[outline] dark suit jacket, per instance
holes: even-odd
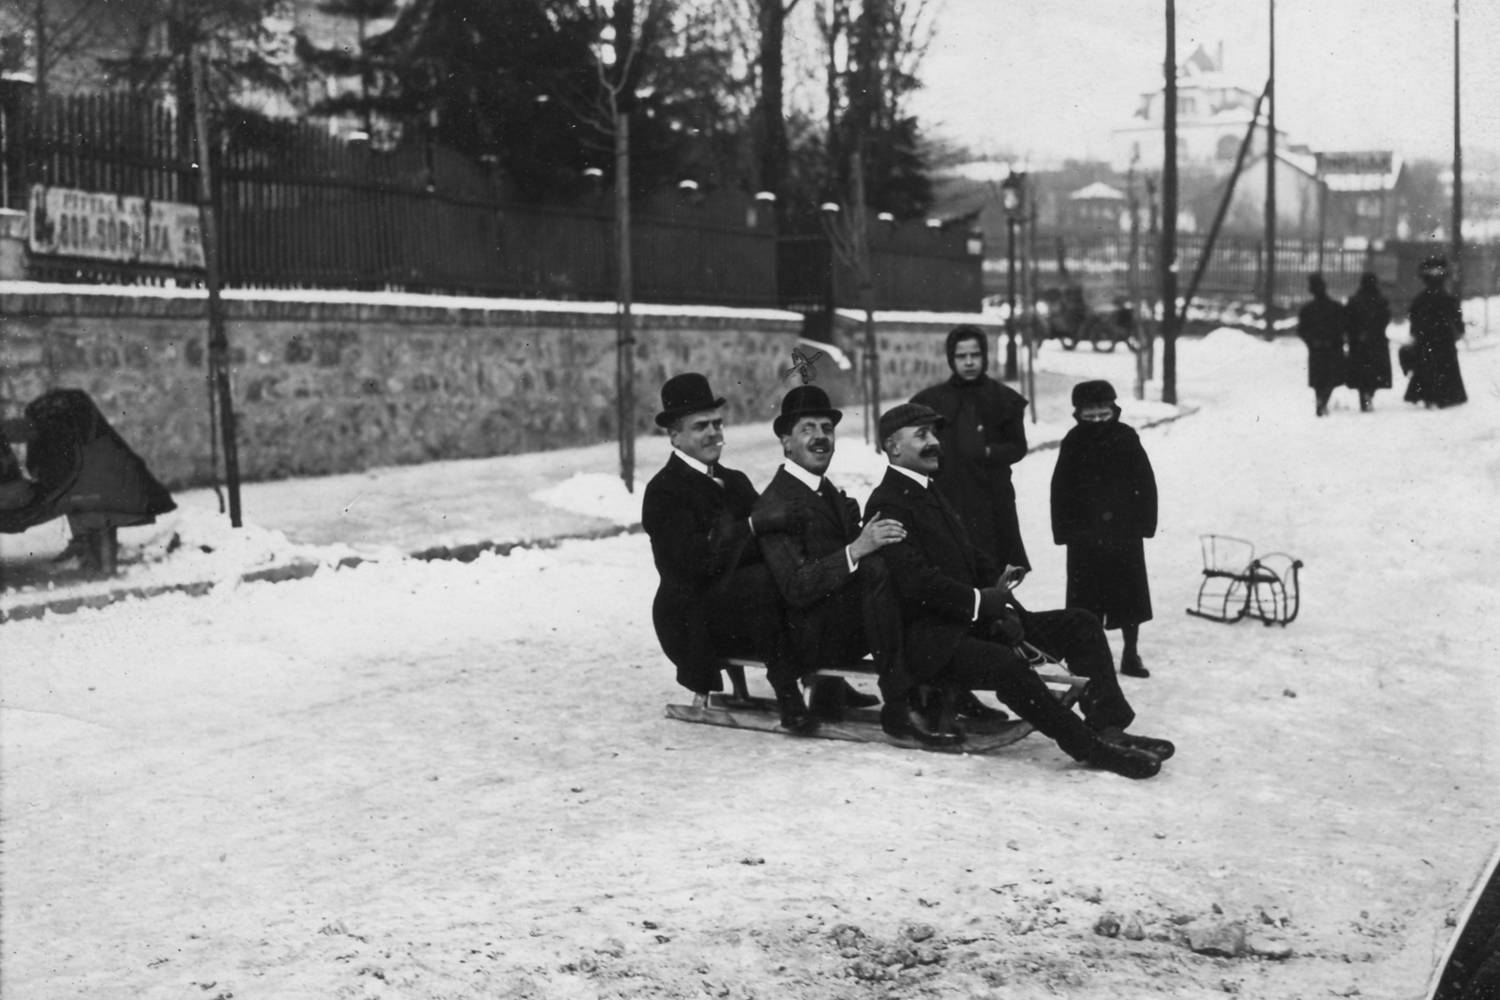
[[[861,593],[850,570],[844,548],[860,534],[859,506],[839,490],[833,504],[783,469],[779,469],[760,498],[760,505],[778,501],[797,504],[807,513],[804,529],[799,534],[777,533],[764,535],[759,539],[761,551],[787,608],[787,623],[802,672],[851,661],[864,655],[861,618]]]
[[[881,549],[901,600],[906,632],[905,651],[907,668],[917,681],[929,681],[946,666],[973,623],[974,589],[995,585],[1001,570],[990,557],[971,543],[956,511],[931,488],[926,488],[890,468],[871,495],[865,509],[867,519],[876,515],[899,520],[909,532],[905,540]]]
[[[744,473],[718,466],[724,488],[686,464],[674,453],[647,485],[643,496],[642,524],[649,537],[660,582],[653,606],[653,620],[663,649],[678,667],[678,680],[693,691],[716,690],[722,685],[705,621],[716,598],[736,569],[761,561],[761,555],[746,521],[758,494]]]

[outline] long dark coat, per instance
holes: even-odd
[[[177,508],[168,490],[153,475],[145,463],[113,428],[90,396],[81,389],[56,389],[34,399],[24,410],[30,434],[27,450],[27,470],[35,486],[29,503],[23,508],[6,511],[0,519],[0,531],[17,531],[65,514],[76,531],[153,523],[156,516]]]
[[[1463,333],[1463,323],[1460,304],[1457,298],[1442,288],[1430,287],[1417,294],[1408,311],[1411,335],[1415,348],[1412,372],[1404,397],[1407,402],[1431,403],[1441,407],[1465,403],[1467,399],[1457,356],[1456,341]]]
[[[1348,300],[1345,306],[1344,315],[1349,351],[1346,385],[1361,392],[1371,392],[1392,387],[1392,367],[1386,331],[1391,318],[1389,303],[1377,288],[1361,287]]]
[[[1067,546],[1067,606],[1087,609],[1098,615],[1108,629],[1151,620],[1152,609],[1142,541],[1155,535],[1158,516],[1158,495],[1153,469],[1136,431],[1116,419],[1104,424],[1080,424],[1069,431],[1061,443],[1051,485],[1051,508],[1054,542]]]
[[[879,516],[899,520],[908,531],[906,540],[881,549],[900,596],[905,633],[906,666],[913,678],[922,683],[935,678],[947,665],[972,626],[975,607],[974,589],[995,585],[1001,569],[987,553],[972,543],[957,513],[933,491],[889,468],[865,504],[866,518]]]
[[[1025,429],[1026,397],[984,374],[970,383],[955,375],[950,380],[920,391],[912,401],[931,407],[944,417],[945,424],[938,434],[943,451],[942,471],[934,478],[934,485],[957,510],[972,541],[1000,565],[1017,565],[1030,569],[1018,521],[1011,467],[1025,457],[1029,449]]]
[[[641,523],[649,537],[660,582],[652,606],[653,623],[663,651],[676,666],[678,683],[695,692],[723,690],[717,658],[732,653],[761,655],[774,662],[785,655],[779,644],[782,631],[780,602],[747,520],[758,495],[749,479],[739,471],[718,466],[723,488],[673,454],[645,488]]]
[[[1001,568],[970,540],[958,514],[940,494],[889,468],[869,499],[865,510],[867,519],[877,514],[898,520],[908,529],[906,538],[881,550],[900,600],[905,636],[906,668],[918,683],[939,679],[966,639],[979,638],[975,624],[975,589],[995,585]],[[1067,661],[1068,671],[1090,678],[1080,703],[1087,721],[1094,726],[1127,726],[1135,715],[1120,689],[1108,645],[1095,617],[1077,608],[1030,612],[1012,598],[1010,602],[1019,614],[1028,642]]]
[[[801,533],[771,533],[760,538],[761,551],[786,607],[789,639],[803,671],[851,662],[867,653],[862,620],[862,592],[851,569],[844,548],[861,534],[858,505],[840,490],[827,498],[780,468],[760,498],[761,505],[778,501],[799,505],[808,515]]]
[[[1308,385],[1317,390],[1329,390],[1343,384],[1345,379],[1344,328],[1343,306],[1324,295],[1313,298],[1299,309],[1297,332],[1308,348]]]

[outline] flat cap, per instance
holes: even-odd
[[[922,404],[907,402],[895,406],[881,414],[878,423],[878,432],[880,441],[884,441],[894,433],[902,428],[927,424],[933,424],[940,429],[945,421],[939,413],[931,408]]]

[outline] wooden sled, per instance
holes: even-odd
[[[932,746],[915,740],[892,737],[881,728],[879,707],[866,709],[846,709],[839,720],[821,720],[817,729],[806,737],[882,744],[911,749],[960,754],[988,754],[1017,742],[1034,731],[1030,724],[1016,718],[991,721],[966,720],[963,726],[965,741],[952,746]],[[666,717],[685,722],[786,734],[780,725],[780,714],[774,698],[753,696],[746,703],[725,694],[711,694],[705,702],[691,705],[667,704]],[[1064,705],[1071,707],[1078,699],[1088,679],[1068,674],[1061,662],[1024,643],[1023,650],[1037,673]],[[854,664],[817,670],[804,679],[805,684],[819,678],[877,679],[873,663],[867,659]],[[764,662],[750,658],[728,657],[722,666],[765,670]]]
[[[1204,535],[1200,537],[1203,560],[1203,578],[1199,588],[1196,606],[1186,609],[1188,614],[1224,623],[1233,623],[1248,617],[1256,619],[1268,626],[1275,624],[1285,626],[1295,619],[1300,608],[1299,572],[1303,565],[1302,561],[1284,553],[1272,553],[1257,557],[1252,542],[1228,536]]]

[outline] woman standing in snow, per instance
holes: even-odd
[[[1444,255],[1433,255],[1423,261],[1418,272],[1425,287],[1413,300],[1408,310],[1411,337],[1415,348],[1410,381],[1404,396],[1407,402],[1422,402],[1428,407],[1446,407],[1466,402],[1467,398],[1457,356],[1456,341],[1463,336],[1464,326],[1459,300],[1444,288],[1448,263]]]
[[[1155,535],[1158,514],[1157,489],[1152,466],[1135,429],[1120,422],[1115,390],[1108,381],[1082,381],[1073,388],[1072,399],[1077,424],[1062,440],[1051,484],[1052,527],[1055,543],[1067,546],[1066,606],[1095,612],[1106,629],[1121,629],[1124,644],[1118,672],[1131,677],[1149,677],[1137,649],[1139,626],[1153,617],[1142,541]]]

